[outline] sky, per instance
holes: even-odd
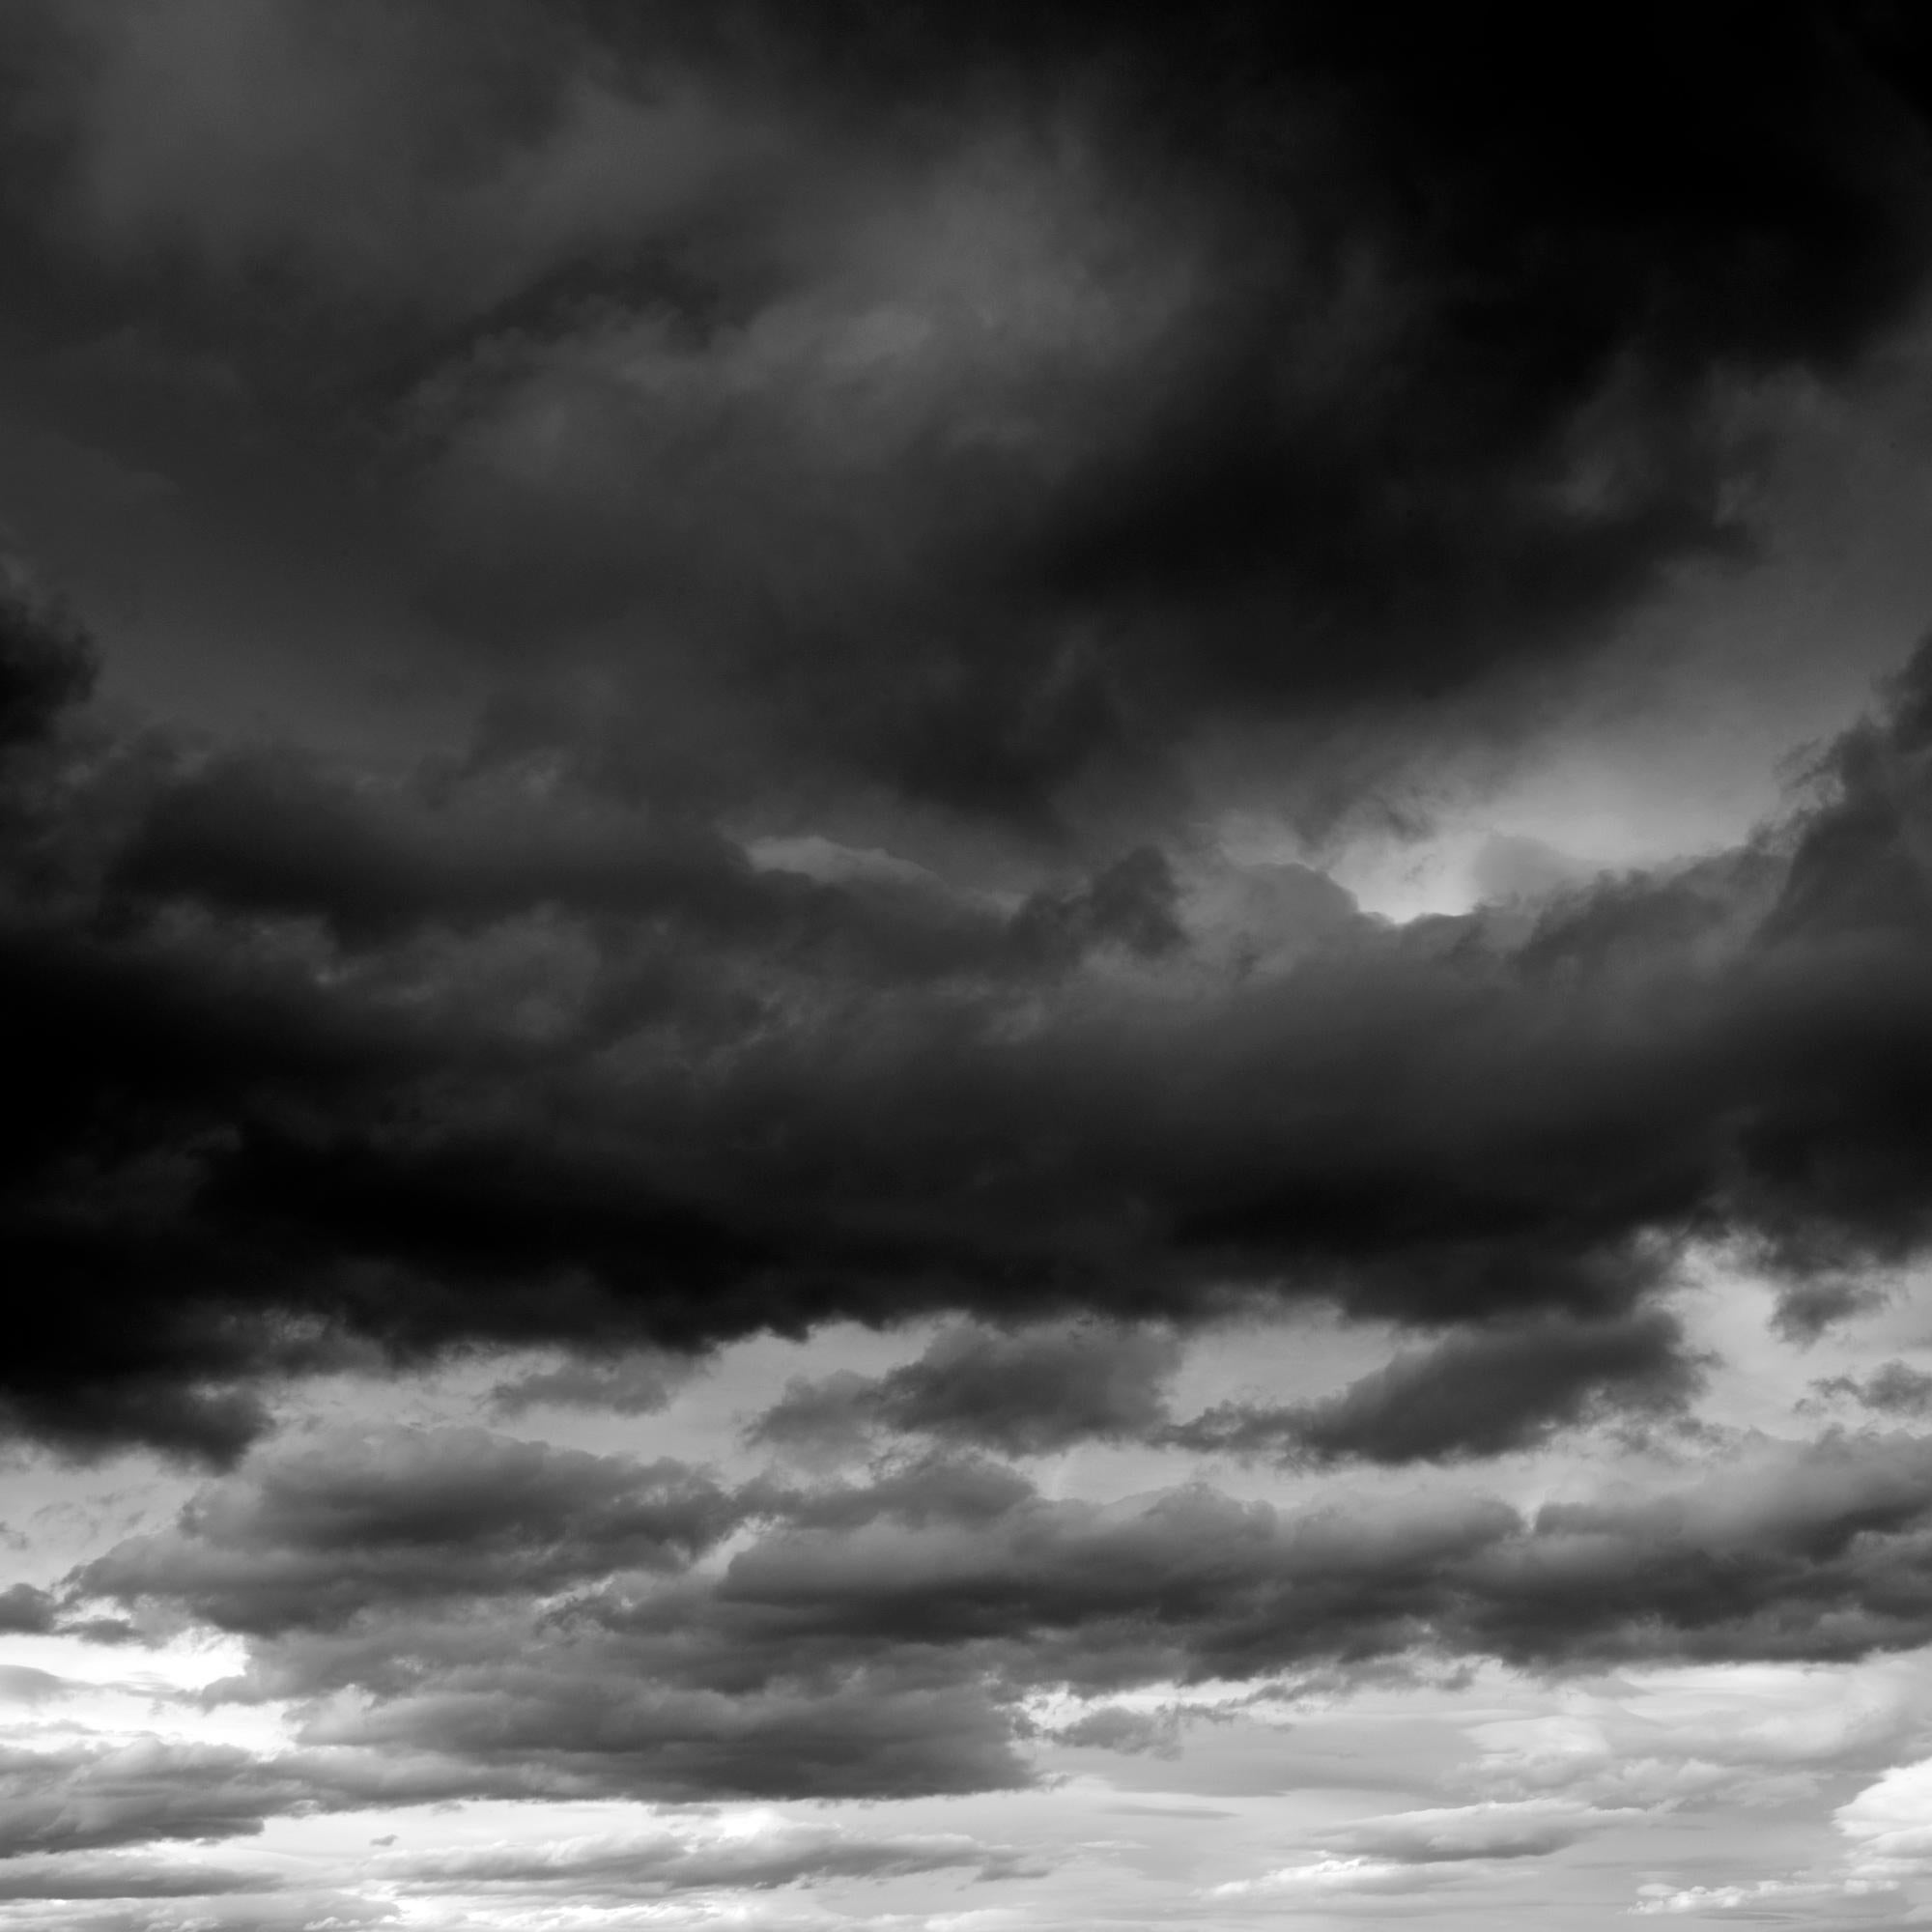
[[[1574,6],[1231,0],[12,0],[0,17],[0,1932],[1109,1932],[1932,1924],[1932,22],[1882,0]]]

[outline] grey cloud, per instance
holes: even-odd
[[[144,1859],[137,1856],[90,1853],[69,1853],[52,1855],[14,1854],[0,1863],[0,1900],[84,1900],[200,1898],[239,1894],[269,1894],[282,1889],[278,1873],[221,1865]]]
[[[1830,753],[1817,798],[1756,840],[1696,866],[1604,882],[1540,909],[1387,927],[1330,901],[1320,945],[1248,956],[1194,928],[1168,789],[1128,782],[1115,837],[1029,844],[1068,786],[1230,708],[1304,716],[1485,678],[1571,611],[1586,631],[1674,545],[1712,534],[1671,465],[1639,462],[1619,507],[1565,497],[1568,436],[1637,328],[1639,450],[1728,371],[1841,361],[1918,275],[1891,173],[1834,148],[1827,175],[1848,221],[1813,222],[1719,169],[1715,202],[1798,253],[1745,251],[1730,216],[1685,230],[1643,202],[1662,278],[1616,324],[1597,274],[1627,266],[1628,230],[1597,219],[1634,187],[1511,96],[1476,132],[1458,116],[1429,127],[1464,164],[1466,233],[1526,265],[1485,320],[1427,298],[1370,450],[1282,428],[1274,287],[1240,282],[1163,385],[1122,375],[1158,420],[1094,415],[1137,442],[1089,476],[1085,418],[1064,432],[978,307],[977,275],[1097,369],[1131,305],[1108,278],[1256,233],[1248,201],[1204,231],[1111,192],[1122,151],[1095,132],[961,147],[946,115],[901,196],[832,198],[818,245],[698,327],[585,296],[556,327],[507,323],[489,409],[570,360],[633,350],[653,409],[697,412],[665,490],[697,519],[638,537],[763,609],[743,526],[706,507],[765,489],[765,402],[798,429],[800,458],[856,463],[866,490],[776,495],[855,524],[775,558],[801,573],[763,724],[724,709],[711,789],[655,772],[655,731],[711,769],[713,708],[674,689],[654,706],[589,677],[583,703],[606,724],[516,741],[512,703],[476,754],[387,779],[230,746],[193,756],[53,709],[86,683],[78,643],[31,675],[14,753],[0,982],[9,1067],[0,1237],[32,1304],[0,1373],[0,1420],[82,1454],[129,1438],[231,1462],[266,1424],[260,1382],[379,1347],[407,1361],[480,1341],[683,1350],[841,1318],[1191,1321],[1267,1297],[1312,1298],[1434,1334],[1551,1321],[1647,1344],[1637,1315],[1690,1242],[1723,1242],[1809,1293],[1924,1244],[1928,924],[1922,861],[1930,657]],[[898,807],[881,758],[919,780],[975,889],[906,874],[825,879],[752,863],[738,838]],[[1283,75],[1344,69],[1367,86],[1364,164],[1443,76],[1339,20],[1282,28]],[[1755,54],[1776,85],[1858,99],[1881,148],[1914,111],[1846,41],[1824,53],[1794,16]],[[1608,198],[1579,231],[1490,174],[1492,138]],[[319,365],[301,409],[274,401],[287,339],[235,349],[270,440],[347,375]],[[886,1393],[922,1428],[952,1429],[955,1363]],[[1394,1404],[1367,1389],[1319,1424],[1378,1455]],[[1510,317],[1540,340],[1557,293],[1577,356],[1558,371],[1508,352]],[[744,668],[711,639],[769,630],[680,604],[706,664]],[[1184,667],[1119,611],[1182,613]],[[1712,94],[1779,155],[1789,129],[1725,87]],[[579,411],[625,443],[637,425],[589,382]],[[1178,183],[1223,180],[1215,113]],[[735,370],[750,400],[714,443],[705,426]],[[1431,251],[1373,194],[1367,229]],[[1877,278],[1852,289],[1839,245],[1857,232]],[[1310,288],[1358,257],[1339,241],[1311,258]],[[1672,34],[1668,53],[1700,73],[1720,49]],[[1555,1417],[1516,1383],[1520,1440]],[[1010,497],[1008,460],[1038,468],[1042,496]],[[1375,607],[1387,585],[1420,600],[1413,624]],[[977,455],[925,434],[934,418],[980,438]],[[1501,411],[1464,424],[1465,377]],[[1701,116],[1679,160],[1712,165]],[[795,725],[818,773],[774,749]],[[854,26],[853,85],[879,50]],[[839,89],[799,50],[798,86]],[[1221,100],[1219,55],[1188,84]],[[1255,351],[1226,362],[1221,317]],[[1492,581],[1522,624],[1492,623]],[[1311,627],[1273,623],[1278,590]]]
[[[1350,1853],[1406,1864],[1460,1861],[1468,1860],[1539,1858],[1563,1849],[1595,1829],[1620,1822],[1620,1815],[1551,1798],[1510,1802],[1491,1802],[1464,1806],[1426,1808],[1358,1821],[1335,1835],[1331,1843]]]
[[[1544,1318],[1455,1333],[1428,1350],[1406,1352],[1332,1398],[1300,1405],[1228,1402],[1179,1424],[1171,1419],[1167,1390],[1182,1352],[1172,1332],[1088,1323],[1003,1332],[959,1328],[944,1333],[914,1362],[873,1378],[843,1372],[815,1381],[800,1379],[747,1431],[750,1442],[836,1461],[861,1456],[886,1434],[921,1435],[1018,1456],[1048,1454],[1083,1441],[1109,1440],[1320,1463],[1355,1460],[1399,1464],[1492,1456],[1534,1446],[1564,1427],[1678,1411],[1700,1385],[1702,1367],[1689,1355],[1675,1317],[1651,1310],[1597,1321]]]
[[[1842,1376],[1815,1380],[1811,1386],[1817,1397],[1847,1397],[1865,1407],[1885,1415],[1917,1418],[1932,1413],[1932,1377],[1898,1359],[1887,1361],[1862,1378]]]
[[[472,1578],[461,1602],[429,1599],[410,1573],[383,1595],[381,1572],[364,1569],[359,1620],[267,1618],[243,1589],[221,1598],[202,1574],[236,1561],[215,1540],[219,1518],[191,1512],[172,1545],[130,1541],[86,1573],[97,1589],[199,1611],[250,1635],[248,1671],[214,1695],[296,1699],[305,1710],[304,1746],[336,1758],[288,1763],[345,1801],[412,1803],[454,1786],[674,1799],[902,1796],[1026,1783],[1027,1694],[1067,1689],[1103,1704],[1063,1741],[1139,1748],[1153,1733],[1104,1716],[1105,1698],[1135,1686],[1360,1670],[1389,1660],[1496,1658],[1536,1670],[1662,1661],[1841,1660],[1932,1641],[1932,1601],[1920,1584],[1928,1538],[1927,1445],[1911,1435],[1866,1435],[1782,1446],[1650,1497],[1549,1503],[1528,1517],[1493,1498],[1452,1492],[1288,1512],[1195,1487],[1108,1506],[1047,1498],[1009,1475],[1004,1488],[932,1462],[885,1475],[880,1497],[836,1484],[821,1498],[758,1486],[761,1526],[717,1569],[611,1575],[592,1521],[577,1554],[533,1577],[513,1565]],[[579,1579],[570,1596],[540,1595],[559,1574]]]
[[[242,14],[200,5],[162,14],[108,8],[78,16],[45,9],[74,44],[48,73],[41,122],[64,122],[72,162],[57,208],[74,238],[118,266],[184,257],[240,295],[252,269],[290,271],[330,304],[418,312],[435,328],[519,292],[571,259],[673,228],[770,146],[755,124],[687,84],[668,91],[601,65],[565,18],[493,4],[495,32],[464,33],[439,8],[319,7],[302,0],[274,0]]]
[[[52,1629],[57,1605],[51,1593],[31,1584],[16,1583],[0,1592],[0,1629],[14,1634],[41,1634]]]
[[[0,1700],[31,1705],[46,1702],[68,1694],[73,1687],[71,1681],[53,1673],[23,1665],[0,1665]]]
[[[1031,1768],[1015,1745],[1009,1713],[955,1671],[900,1661],[873,1668],[850,1658],[838,1669],[794,1678],[761,1660],[737,1672],[714,1650],[680,1671],[675,1639],[652,1662],[621,1646],[567,1645],[520,1666],[501,1651],[469,1664],[437,1670],[368,1710],[312,1719],[304,1735],[315,1744],[379,1754],[422,1747],[490,1772],[527,1766],[537,1780],[573,1780],[586,1794],[684,1801],[725,1799],[881,1799],[1021,1787],[1034,1781]]]
[[[1676,1319],[1653,1310],[1611,1321],[1578,1322],[1550,1320],[1452,1335],[1430,1350],[1406,1353],[1326,1400],[1288,1407],[1228,1403],[1165,1432],[1160,1439],[1180,1447],[1321,1463],[1357,1459],[1391,1463],[1492,1456],[1534,1446],[1559,1429],[1607,1414],[1652,1414],[1679,1409],[1701,1382],[1701,1370],[1687,1354]]]
[[[285,1811],[313,1795],[307,1781],[270,1768],[235,1747],[172,1744],[152,1740],[117,1747],[94,1747],[43,1753],[11,1750],[0,1757],[0,1850],[13,1854],[94,1849],[164,1840],[205,1841],[259,1833],[265,1818]]]
[[[697,1366],[689,1359],[642,1351],[612,1361],[573,1360],[552,1370],[535,1371],[497,1384],[491,1393],[492,1409],[511,1419],[533,1407],[549,1405],[589,1408],[629,1415],[650,1413],[666,1407]]]
[[[1596,35],[1593,72],[1549,24],[1509,22],[1510,89],[1485,43],[1405,4],[1176,10],[871,8],[546,7],[491,0],[489,32],[441,5],[67,10],[17,9],[10,164],[43,189],[7,224],[33,318],[61,348],[112,322],[221,367],[275,451],[268,467],[377,499],[363,533],[434,597],[478,660],[585,658],[630,694],[622,734],[656,778],[784,792],[801,767],[1044,831],[1087,791],[1146,781],[1171,747],[1239,719],[1387,718],[1588,649],[1679,560],[1742,543],[1723,397],[1767,371],[1843,369],[1923,285],[1926,190],[1916,31],[1892,15],[1792,5],[1744,49],[1718,20],[1620,14]],[[34,376],[60,360],[28,331],[16,353]]]
[[[92,642],[78,622],[48,590],[8,540],[8,532],[0,526],[0,751],[39,738],[63,711],[87,696],[98,667]]]
[[[1140,1711],[1118,1705],[1101,1705],[1046,1733],[1055,1744],[1065,1747],[1098,1748],[1122,1753],[1176,1757],[1180,1753],[1180,1734],[1186,1719],[1199,1713],[1179,1706],[1153,1712]]]
[[[238,1747],[148,1737],[116,1745],[86,1742],[45,1750],[0,1750],[0,1858],[89,1853],[157,1842],[207,1842],[259,1834],[270,1819],[298,1813],[447,1802],[457,1799],[579,1795],[584,1787],[559,1775],[438,1760],[418,1753],[298,1750],[266,1757]]]
[[[748,1439],[779,1446],[799,1444],[852,1450],[861,1444],[869,1426],[1023,1456],[1048,1454],[1089,1439],[1133,1439],[1148,1435],[1165,1416],[1164,1386],[1180,1362],[1180,1344],[1172,1334],[1087,1323],[1010,1332],[954,1328],[936,1338],[916,1361],[871,1379],[843,1375],[813,1383],[801,1381],[753,1425]]]
[[[174,1528],[131,1540],[75,1573],[74,1587],[95,1595],[166,1598],[225,1628],[260,1633],[342,1623],[369,1605],[385,1606],[417,1599],[552,1589],[625,1568],[676,1570],[729,1531],[739,1508],[709,1477],[674,1461],[645,1464],[510,1439],[478,1430],[428,1433],[399,1427],[265,1449],[231,1479],[198,1493]]]
[[[876,1880],[956,1868],[983,1880],[1040,1875],[1038,1861],[1015,1848],[988,1844],[960,1833],[869,1834],[838,1825],[785,1818],[754,1835],[717,1838],[672,1826],[652,1833],[537,1848],[491,1848],[441,1854],[396,1854],[380,1866],[384,1878],[416,1889],[480,1885],[566,1893],[573,1899],[652,1897],[684,1890],[719,1888],[766,1889],[844,1879]]]

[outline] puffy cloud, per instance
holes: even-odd
[[[1635,1916],[1718,1915],[1739,1914],[1754,1919],[1785,1919],[1799,1924],[1817,1923],[1820,1911],[1831,1911],[1844,1922],[1893,1918],[1905,1907],[1897,1888],[1890,1883],[1859,1878],[1838,1879],[1799,1877],[1750,1880],[1710,1886],[1698,1885],[1677,1888],[1657,1881],[1638,1887],[1638,1902],[1630,1909]]]

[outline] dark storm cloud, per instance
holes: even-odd
[[[1827,10],[1781,7],[1743,30],[1730,9],[1624,11],[1577,60],[1573,31],[1404,6],[1044,11],[1044,22],[936,8],[889,25],[865,9],[762,15],[738,43],[781,48],[796,138],[829,174],[814,89],[865,93],[886,151],[894,188],[786,250],[783,270],[694,325],[671,305],[596,305],[568,328],[511,327],[434,389],[447,575],[479,624],[506,611],[648,635],[686,681],[722,649],[765,673],[774,695],[761,733],[949,805],[1040,827],[1080,775],[1130,766],[1226,715],[1397,710],[1589,641],[1672,560],[1744,538],[1722,504],[1739,464],[1724,414],[1723,381],[1843,357],[1917,288],[1925,240],[1922,130],[1893,79],[1897,53]]]
[[[60,815],[30,801],[32,867],[17,870],[0,961],[12,1047],[5,1228],[15,1273],[37,1295],[2,1368],[14,1424],[72,1445],[127,1436],[230,1455],[261,1419],[250,1378],[335,1360],[357,1333],[407,1354],[476,1338],[696,1347],[758,1330],[957,1308],[1001,1321],[1078,1313],[1193,1318],[1256,1293],[1334,1298],[1347,1311],[1436,1329],[1480,1321],[1409,1392],[1479,1380],[1496,1406],[1488,1423],[1417,1425],[1417,1451],[1530,1438],[1607,1393],[1660,1400],[1673,1381],[1665,1326],[1634,1311],[1689,1238],[1731,1241],[1801,1284],[1911,1255],[1924,1238],[1932,928],[1924,868],[1930,655],[1921,653],[1876,718],[1830,754],[1818,802],[1753,845],[1674,872],[1626,876],[1522,916],[1350,924],[1259,963],[1193,917],[1138,860],[1119,915],[1110,872],[1001,909],[939,886],[830,885],[720,857],[719,873],[755,917],[719,921],[709,895],[569,904],[490,845],[491,798],[412,802],[383,838],[473,850],[532,903],[451,923],[467,889],[412,859],[426,899],[419,922],[337,917],[294,860],[286,889],[176,856],[169,888],[120,856],[204,781],[145,749],[69,752]],[[911,1428],[962,1435],[988,1386],[983,1339],[864,1397]],[[1020,1339],[990,1441],[1044,1440],[1072,1427],[1020,1372]],[[1404,1393],[1369,1387],[1310,1428],[1374,1456]],[[1142,1404],[1152,1359],[1076,1402]]]
[[[1628,8],[1586,25],[1409,4],[1164,7],[547,7],[494,0],[480,31],[467,10],[280,0],[255,9],[24,8],[11,75],[21,196],[8,240],[33,274],[17,356],[50,395],[78,387],[65,355],[129,328],[170,366],[212,360],[275,429],[288,473],[360,480],[383,506],[366,535],[460,632],[526,664],[588,661],[624,692],[616,759],[638,782],[733,794],[839,771],[1035,830],[1065,819],[1083,784],[1139,771],[1217,720],[1392,712],[1575,651],[1679,559],[1741,542],[1728,387],[1795,366],[1834,371],[1905,308],[1920,284],[1927,226],[1923,29],[1894,12],[1803,4]],[[139,439],[72,397],[53,410],[110,444]],[[231,477],[220,513],[250,514]]]
[[[1932,1641],[1928,1444],[1895,1434],[1768,1446],[1661,1493],[1550,1503],[1528,1515],[1482,1494],[1443,1491],[1288,1511],[1197,1486],[1108,1505],[1047,1497],[1020,1479],[967,1487],[937,1462],[887,1477],[872,1507],[754,1486],[755,1531],[724,1557],[670,1576],[596,1574],[614,1559],[593,1527],[564,1526],[578,1554],[533,1576],[502,1565],[455,1601],[426,1597],[412,1575],[368,1572],[355,1616],[262,1614],[256,1576],[340,1542],[306,1509],[289,1528],[260,1529],[270,1512],[236,1505],[241,1485],[274,1483],[277,1463],[262,1456],[187,1511],[172,1537],[131,1539],[71,1580],[131,1606],[189,1611],[248,1639],[247,1669],[209,1697],[297,1700],[302,1749],[264,1763],[195,1747],[181,1764],[84,1750],[54,1779],[47,1759],[21,1760],[14,1841],[38,1845],[219,1834],[305,1797],[327,1804],[425,1803],[465,1793],[691,1799],[904,1797],[1028,1783],[1030,1739],[1139,1750],[1170,1742],[1172,1724],[1129,1722],[1105,1699],[1140,1686],[1350,1674],[1389,1659],[1494,1657],[1535,1670],[1669,1662],[1838,1661]],[[439,1492],[421,1468],[400,1463],[381,1483],[385,1521],[440,1511]],[[1070,1690],[1097,1702],[1088,1714],[1044,1729],[1024,1708],[1032,1692]],[[126,1803],[77,1811],[49,1795],[58,1785],[107,1781]],[[96,1817],[110,1835],[73,1839],[75,1817]],[[350,1455],[351,1488],[367,1489],[370,1473]]]
[[[1663,1411],[1681,1407],[1699,1383],[1698,1370],[1686,1357],[1677,1321],[1651,1311],[1602,1323],[1548,1321],[1454,1335],[1429,1350],[1406,1353],[1324,1401],[1294,1406],[1227,1403],[1163,1433],[1161,1439],[1179,1447],[1321,1463],[1356,1459],[1390,1463],[1493,1456],[1534,1445],[1557,1430],[1604,1413]]]
[[[381,1347],[409,1359],[474,1340],[677,1349],[843,1318],[1194,1319],[1262,1293],[1478,1338],[1304,1423],[1352,1454],[1384,1455],[1406,1397],[1480,1381],[1496,1424],[1416,1427],[1418,1454],[1517,1440],[1676,1375],[1640,1309],[1688,1239],[1734,1240],[1815,1297],[1925,1237],[1927,661],[1832,758],[1826,798],[1779,836],[1676,874],[1630,877],[1555,903],[1527,935],[1499,916],[1385,928],[1310,882],[1293,950],[1214,930],[1187,891],[1183,789],[1153,766],[1224,716],[1301,730],[1489,684],[1591,638],[1670,561],[1730,541],[1726,384],[1845,365],[1918,287],[1925,193],[1917,29],[1825,9],[1626,11],[1579,62],[1553,29],[1403,7],[1103,11],[492,9],[488,34],[452,10],[34,8],[7,31],[20,183],[6,214],[24,307],[5,338],[9,390],[169,480],[185,530],[275,528],[265,555],[369,551],[427,594],[486,686],[540,656],[545,693],[504,688],[470,755],[386,776],[289,753],[122,738],[74,714],[88,648],[36,591],[11,586],[0,650],[9,841],[0,944],[0,1238],[27,1307],[0,1368],[4,1422],[83,1454],[130,1437],[219,1462],[264,1427],[264,1381]],[[1069,838],[1019,879],[1009,842],[971,891],[903,866],[817,877],[755,857],[772,827],[899,810],[911,796],[982,859],[1015,823]],[[213,404],[81,410],[78,354],[112,339],[182,370],[211,357],[265,457],[197,456]],[[926,1364],[876,1397],[908,1428],[966,1439],[986,1398],[968,1360]],[[986,1440],[1066,1440],[1074,1422],[1016,1392]],[[1552,1343],[1547,1397],[1506,1363],[1512,1330],[1604,1339]],[[1134,834],[1090,850],[1067,831],[1087,809]]]

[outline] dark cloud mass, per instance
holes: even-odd
[[[1750,461],[1730,409],[1741,386],[1794,369],[1836,370],[1905,310],[1920,284],[1927,221],[1923,28],[1884,6],[1639,6],[1586,19],[1410,4],[1171,7],[570,6],[494,0],[482,30],[457,8],[281,0],[257,10],[22,7],[9,36],[16,195],[9,245],[47,285],[20,302],[18,372],[64,400],[105,342],[134,336],[151,375],[115,428],[71,402],[86,430],[152,465],[157,423],[238,391],[287,441],[283,513],[346,519],[447,624],[526,665],[587,664],[623,693],[620,758],[637,783],[715,794],[832,770],[1037,831],[1064,822],[1082,795],[1232,717],[1393,713],[1586,647],[1675,560],[1747,541],[1736,489]],[[236,518],[270,514],[239,448],[197,467]]]
[[[1927,1377],[1901,1361],[1815,1379],[1861,1421],[1798,1446],[1692,1413],[1724,1369],[1692,1271],[1771,1285],[1786,1342],[1839,1332],[1932,1246],[1932,641],[1819,733],[1780,810],[1748,836],[1687,825],[1675,860],[1596,871],[1556,826],[1496,823],[1470,870],[1494,901],[1398,923],[1338,882],[1359,826],[1417,834],[1440,772],[1587,737],[1680,633],[1688,662],[1727,620],[1705,607],[1782,541],[1767,478],[1923,325],[1932,252],[1932,33],[1909,7],[1693,0],[1580,11],[1327,0],[1171,6],[479,0],[24,0],[0,12],[0,1425],[35,1482],[133,1447],[168,1458],[172,1518],[27,1512],[18,1544],[96,1537],[0,1589],[0,1630],[27,1644],[153,1646],[215,1633],[239,1661],[192,1707],[287,1723],[287,1749],[41,1726],[41,1709],[128,1694],[17,1665],[36,1728],[0,1755],[0,1875],[76,1900],[175,1896],[123,1849],[254,1834],[273,1818],[486,1799],[664,1804],[924,1799],[1024,1787],[1056,1750],[1166,1754],[1226,1684],[1248,1693],[1494,1659],[1522,1678],[1671,1662],[1836,1662],[1932,1642],[1932,1447],[1877,1422],[1927,1413]],[[950,1832],[780,1820],[759,1841],[705,1839],[689,1814],[618,1843],[399,1851],[368,1867],[385,1901],[465,1885],[626,1916],[680,1891],[1034,1874],[1032,1851]],[[1359,1823],[1346,1857],[1423,1869],[1552,1856],[1602,1821],[1526,1801]],[[196,1875],[210,1924],[371,1923],[254,1872]],[[1652,1486],[1593,1488],[1466,1469],[1586,1431]],[[1347,1377],[1227,1364],[1285,1318],[1350,1351]],[[459,1404],[591,1448],[441,1424]],[[342,1420],[430,1369],[389,1421]]]
[[[570,796],[502,781],[384,801],[339,780],[299,781],[393,861],[332,872],[333,832],[262,809],[194,819],[211,778],[149,745],[74,745],[15,796],[26,828],[0,962],[13,1061],[6,1228],[15,1274],[38,1297],[3,1371],[17,1424],[75,1444],[118,1434],[225,1454],[259,1425],[246,1376],[320,1364],[357,1331],[406,1352],[470,1339],[653,1340],[678,1349],[842,1314],[875,1321],[950,1306],[999,1317],[1080,1310],[1186,1318],[1261,1290],[1430,1327],[1472,1318],[1501,1323],[1304,1423],[1310,1446],[1380,1456],[1378,1413],[1465,1376],[1489,1378],[1492,1445],[1580,1414],[1596,1390],[1683,1387],[1666,1327],[1633,1311],[1687,1238],[1735,1240],[1797,1281],[1913,1254],[1922,1237],[1927,1066],[1925,655],[1830,758],[1823,800],[1758,843],[1674,872],[1611,880],[1523,921],[1480,913],[1394,928],[1362,917],[1273,960],[1229,959],[1208,934],[1058,916],[1048,888],[1014,907],[897,876],[823,881],[754,863],[712,834],[658,875],[649,859],[527,870],[513,829],[563,842],[582,829]],[[992,1398],[981,1438],[1010,1447],[1128,1427],[1154,1358],[1080,1378],[1085,1416],[1033,1415],[1024,1368],[980,1343],[907,1371],[876,1397],[887,1419],[946,1435]],[[582,837],[656,849],[649,820]],[[1424,1406],[1400,1426],[1446,1449]],[[472,862],[410,857],[422,838]]]

